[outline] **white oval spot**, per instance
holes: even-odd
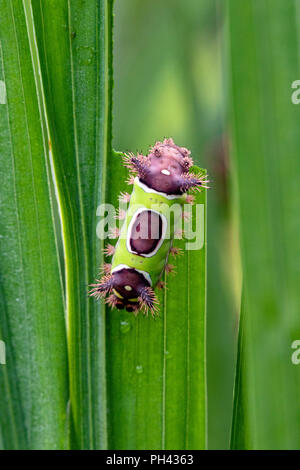
[[[161,170],[161,173],[166,175],[170,175],[170,171],[166,170],[168,169],[165,169]]]
[[[130,291],[132,290],[132,287],[130,285],[126,285],[124,286],[125,290]]]

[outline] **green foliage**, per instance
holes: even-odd
[[[288,449],[299,448],[300,437],[299,418],[299,401],[300,371],[291,361],[291,343],[300,336],[299,311],[299,264],[298,255],[300,247],[299,230],[299,153],[300,137],[298,124],[300,108],[291,103],[291,85],[299,76],[299,26],[295,20],[300,15],[296,1],[286,2],[278,0],[246,1],[230,0],[228,4],[231,71],[231,117],[233,140],[233,155],[237,178],[244,291],[236,390],[232,443],[233,448],[270,449]]]
[[[0,37],[0,78],[7,91],[1,94],[0,114],[1,198],[0,232],[1,236],[0,263],[1,282],[0,337],[6,343],[6,365],[0,365],[0,418],[3,446],[8,449],[27,448],[63,448],[67,447],[66,420],[68,393],[66,347],[63,297],[53,222],[52,205],[49,189],[50,173],[41,105],[37,98],[35,84],[36,77],[32,65],[24,8],[21,0],[8,1],[1,0]]]
[[[149,144],[172,135],[175,142],[189,148],[196,164],[207,168],[211,188],[207,194],[208,201],[207,288],[207,378],[208,448],[225,448],[229,446],[232,411],[232,401],[234,374],[234,353],[236,345],[236,327],[240,304],[239,271],[236,267],[238,249],[236,231],[229,208],[228,168],[226,143],[227,124],[223,120],[223,110],[226,99],[226,69],[221,77],[221,57],[224,41],[222,28],[224,0],[190,0],[186,2],[179,0],[146,0],[142,2],[135,0],[120,0],[115,3],[115,14],[114,54],[115,58],[114,115],[114,144],[117,149],[147,152]]]
[[[158,319],[148,318],[140,315],[136,318],[123,311],[107,311],[107,382],[109,417],[109,449],[204,449],[206,444],[206,393],[205,358],[206,264],[206,234],[202,250],[188,251],[175,261],[177,275],[167,277],[167,289],[159,295],[161,313]],[[118,191],[124,191],[125,170],[120,166],[120,158],[117,153],[109,163],[108,178],[111,184],[107,200],[116,205]],[[197,203],[203,204],[206,213],[206,195],[204,191],[197,196]],[[175,245],[184,248],[185,242],[178,240]]]
[[[90,449],[106,447],[105,333],[105,320],[103,306],[87,296],[88,287],[98,273],[101,259],[101,244],[96,235],[96,208],[104,200],[106,179],[106,163],[111,151],[111,66],[112,0],[82,2],[82,0],[54,2],[50,0],[33,0],[32,4],[45,96],[52,150],[54,171],[61,211],[66,270],[67,327],[69,358],[70,394],[73,430],[73,446]]]
[[[6,178],[1,187],[1,243],[0,258],[1,288],[1,337],[7,345],[7,366],[0,365],[0,400],[1,448],[77,448],[86,449],[115,448],[167,448],[186,449],[206,447],[205,324],[206,292],[206,240],[201,250],[186,253],[178,262],[178,276],[168,281],[168,290],[161,297],[161,318],[138,317],[104,308],[104,304],[88,297],[88,287],[99,271],[102,243],[96,236],[96,208],[103,201],[116,203],[119,190],[124,190],[124,171],[119,157],[111,148],[112,32],[112,0],[64,0],[57,2],[50,0],[1,0],[1,100],[4,101],[2,81],[7,85],[5,103],[0,105],[1,163]],[[206,193],[197,196],[204,209],[203,225],[206,213]]]

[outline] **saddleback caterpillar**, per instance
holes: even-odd
[[[104,252],[106,256],[112,256],[111,264],[105,263],[103,267],[104,276],[92,286],[91,295],[97,298],[104,298],[108,306],[126,310],[136,314],[140,311],[147,314],[150,310],[153,316],[157,311],[158,301],[154,291],[155,287],[163,289],[164,285],[161,279],[165,272],[170,273],[173,267],[167,263],[169,254],[177,255],[181,251],[173,246],[173,241],[176,224],[176,220],[167,216],[167,211],[175,204],[183,205],[187,203],[193,204],[194,197],[187,194],[189,190],[200,190],[207,187],[208,182],[204,173],[196,174],[190,172],[193,162],[187,149],[176,145],[172,139],[166,139],[162,142],[158,142],[150,149],[149,156],[125,154],[123,158],[124,164],[130,172],[129,184],[133,184],[133,190],[131,196],[127,193],[122,193],[120,199],[124,202],[129,202],[128,211],[120,211],[118,217],[125,220],[120,231],[115,232],[115,236],[119,238],[115,247],[110,244],[106,246]]]

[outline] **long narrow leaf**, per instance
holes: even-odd
[[[242,258],[244,277],[244,302],[240,353],[233,438],[233,447],[264,449],[284,449],[299,448],[300,436],[299,416],[300,412],[299,403],[300,369],[291,362],[292,342],[300,337],[299,307],[299,288],[300,276],[298,255],[300,249],[299,226],[299,209],[300,203],[299,180],[300,160],[299,107],[291,102],[292,83],[299,78],[299,25],[296,20],[299,16],[298,3],[293,1],[267,0],[242,2],[238,0],[229,0],[229,32],[232,80],[231,85],[231,122],[233,134],[233,154],[236,167],[239,197]]]
[[[173,277],[168,275],[167,288],[160,296],[160,317],[156,319],[139,314],[136,318],[130,313],[108,309],[107,314],[107,353],[109,445],[110,449],[203,449],[206,444],[206,388],[205,365],[205,321],[206,299],[206,238],[204,238],[204,246],[199,250],[186,251],[184,255],[175,261],[177,274]],[[124,183],[127,174],[122,167],[121,159],[117,155],[109,161],[108,176],[113,191],[109,189],[109,201],[116,206],[118,193],[127,189]],[[197,198],[197,204],[202,204],[203,211],[202,228],[205,237],[205,213],[206,193],[201,193]],[[185,243],[177,241],[178,246],[185,247]]]
[[[73,423],[74,446],[87,449],[102,448],[106,446],[105,336],[104,308],[87,296],[88,286],[94,279],[99,269],[101,257],[101,244],[96,235],[96,208],[104,200],[105,174],[106,160],[111,148],[111,98],[111,54],[112,0],[64,0],[57,2],[50,0],[31,0],[39,51],[51,140],[53,163],[60,204],[63,230],[66,272],[66,288],[70,381],[71,412]]]
[[[1,299],[0,322],[0,338],[6,344],[6,365],[0,364],[0,418],[3,446],[9,449],[29,448],[33,449],[66,448],[66,418],[68,394],[64,307],[49,191],[49,173],[42,111],[38,98],[23,4],[21,0],[0,0],[0,64],[1,96],[0,105],[1,207],[0,230],[1,240],[0,251]]]

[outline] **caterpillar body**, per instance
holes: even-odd
[[[105,299],[109,306],[127,310],[136,314],[140,311],[146,314],[150,311],[154,316],[158,310],[158,301],[153,288],[163,288],[162,277],[165,271],[170,272],[173,268],[168,263],[169,254],[178,255],[180,249],[173,247],[174,235],[178,217],[182,217],[182,212],[174,211],[170,218],[170,212],[175,204],[182,206],[187,203],[192,203],[194,199],[192,195],[187,194],[189,190],[200,190],[207,187],[208,182],[205,174],[195,174],[190,172],[193,162],[187,149],[176,145],[172,139],[166,139],[162,142],[157,142],[150,150],[148,156],[128,154],[124,154],[124,163],[131,173],[130,181],[133,185],[133,190],[131,196],[126,193],[121,195],[121,200],[130,203],[127,211],[119,214],[119,218],[124,219],[121,231],[115,234],[118,238],[116,246],[108,245],[103,252],[108,256],[112,256],[111,264],[105,263],[103,269],[104,275],[96,284],[92,284],[90,295]]]

